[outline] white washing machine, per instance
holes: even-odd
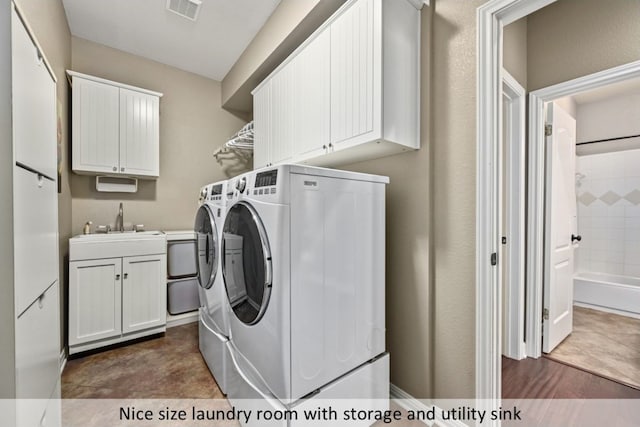
[[[229,313],[225,288],[221,271],[221,247],[220,242],[222,227],[225,215],[227,181],[223,181],[207,185],[202,188],[200,196],[200,206],[197,212],[195,222],[197,265],[200,301],[199,318],[199,347],[205,361],[222,392],[226,394],[228,383],[234,374],[234,368],[231,362],[227,344],[229,335]]]
[[[222,267],[230,310],[230,348],[232,359],[241,377],[229,390],[228,396],[233,404],[240,404],[241,400],[274,397],[287,406],[310,394],[323,396],[322,390],[332,390],[326,396],[357,398],[388,398],[388,356],[385,352],[385,193],[386,177],[297,165],[282,165],[251,172],[229,180],[229,191],[234,193],[229,200],[222,238]]]

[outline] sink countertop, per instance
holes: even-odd
[[[166,235],[160,231],[145,231],[143,232],[115,232],[104,234],[83,234],[75,236],[69,239],[69,260],[73,261],[138,256],[157,254],[166,254]]]

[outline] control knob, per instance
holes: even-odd
[[[236,182],[236,189],[241,193],[243,193],[246,187],[246,179],[247,178],[243,177]]]

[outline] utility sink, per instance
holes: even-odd
[[[123,231],[125,232],[117,231],[112,231],[105,233],[81,234],[73,237],[72,239],[93,240],[121,240],[134,239],[147,238],[151,236],[163,236],[164,233],[160,231]]]
[[[153,254],[162,254],[166,253],[166,235],[160,231],[146,231],[138,232],[128,231],[126,232],[115,232],[77,235],[69,239],[69,255],[70,261],[81,260],[110,258],[130,256],[139,256]]]

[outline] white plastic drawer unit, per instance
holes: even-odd
[[[168,236],[167,247],[167,274],[169,279],[176,279],[190,277],[197,275],[196,254],[196,248],[195,239],[189,240],[171,240]]]

